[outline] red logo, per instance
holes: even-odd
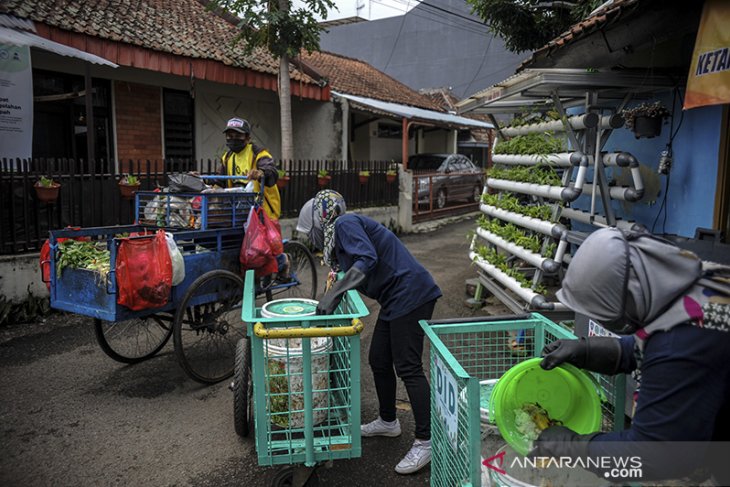
[[[504,462],[505,451],[503,451],[485,460],[481,463],[485,466],[501,474],[506,474],[505,470],[501,468]],[[499,464],[498,466],[491,463],[494,459],[498,460]]]

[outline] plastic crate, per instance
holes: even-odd
[[[242,228],[255,201],[258,193],[230,192],[211,192],[171,193],[148,191],[138,191],[135,195],[135,220],[142,225],[162,227],[174,229],[189,229],[202,230],[228,228]]]
[[[431,396],[433,454],[431,468],[431,486],[482,486],[480,404],[480,382],[498,379],[511,367],[524,360],[540,356],[542,348],[547,344],[558,339],[576,339],[572,332],[537,313],[515,317],[491,317],[486,321],[482,318],[470,321],[459,320],[427,321],[420,322],[430,342]],[[623,411],[625,375],[612,376],[596,376],[602,391],[603,430],[623,429]]]
[[[363,325],[358,319],[368,314],[368,310],[357,292],[349,290],[334,315],[302,317],[295,319],[262,318],[260,308],[256,308],[253,272],[248,270],[245,281],[242,319],[247,325],[247,332],[251,345],[255,439],[259,465],[266,465],[303,463],[308,467],[327,460],[361,457],[360,412],[360,334]],[[320,334],[337,334],[346,330],[358,328],[357,332],[348,336],[289,338],[264,337],[257,334],[282,332],[302,336],[308,328],[316,328]]]

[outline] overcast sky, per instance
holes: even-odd
[[[375,20],[388,17],[400,16],[407,12],[418,4],[418,0],[335,0],[338,11],[332,9],[328,15],[327,20],[335,20],[345,18],[358,16],[368,20]],[[301,7],[304,3],[299,0],[293,0],[293,6]]]

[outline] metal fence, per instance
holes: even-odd
[[[9,255],[39,250],[51,230],[68,226],[85,227],[132,224],[134,216],[133,201],[121,198],[118,182],[124,173],[139,176],[141,190],[150,190],[167,185],[167,174],[194,170],[204,174],[215,174],[219,162],[214,160],[110,161],[88,161],[60,158],[21,160],[9,160],[3,158],[0,163],[0,255]],[[285,187],[280,190],[282,201],[282,217],[295,217],[303,204],[319,190],[318,171],[327,170],[331,178],[326,187],[342,192],[350,208],[398,205],[398,184],[386,182],[386,173],[391,163],[387,161],[346,162],[308,160],[279,162],[278,167],[285,169],[290,179]],[[39,200],[33,186],[42,176],[49,177],[61,185],[57,201],[45,204]],[[369,171],[369,177],[361,182],[360,171]]]

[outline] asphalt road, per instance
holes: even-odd
[[[232,422],[232,394],[228,389],[228,381],[212,386],[202,386],[187,378],[176,362],[171,340],[159,355],[143,363],[127,367],[108,358],[96,343],[91,319],[67,314],[54,314],[43,323],[11,326],[0,331],[0,486],[89,486],[93,485],[154,486],[265,486],[277,469],[258,467],[253,439],[241,439],[235,434]],[[476,313],[464,306],[465,279],[476,276],[467,256],[467,233],[474,228],[473,220],[451,224],[430,233],[405,236],[403,240],[416,258],[428,268],[445,294],[436,307],[435,318],[469,316]],[[335,461],[330,469],[318,468],[319,484],[330,486],[406,486],[429,485],[429,468],[412,476],[400,476],[392,470],[413,441],[413,419],[406,402],[398,413],[405,433],[399,438],[363,439],[363,458]],[[363,422],[377,417],[377,401],[366,359],[378,305],[367,300],[370,312],[362,338],[362,402]],[[397,397],[408,399],[402,387]]]

